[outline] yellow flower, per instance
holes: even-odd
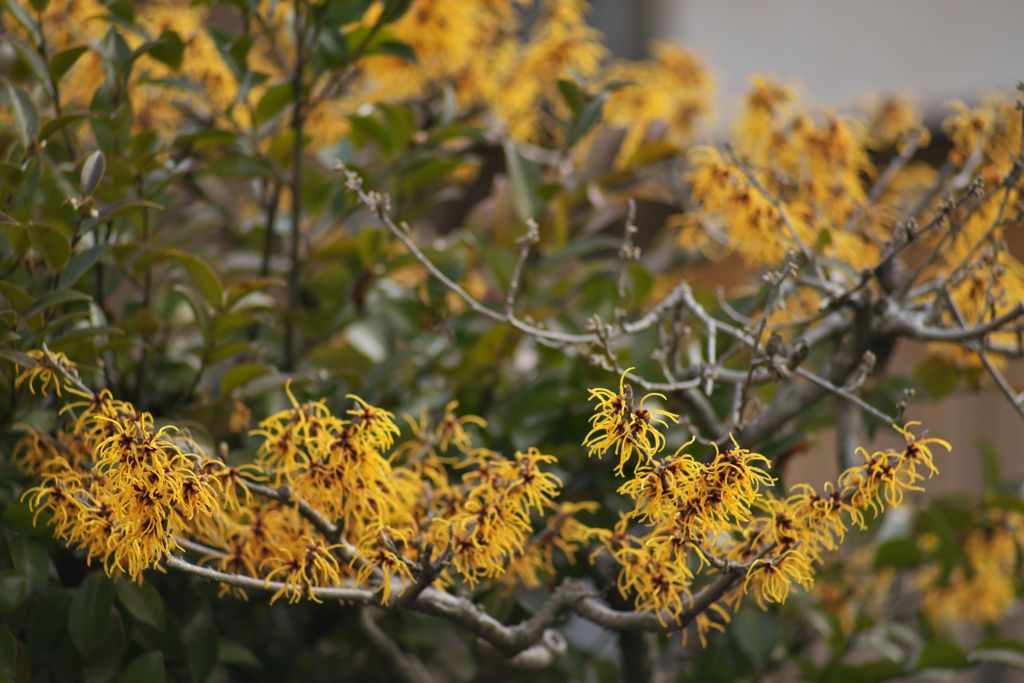
[[[74,371],[75,365],[63,352],[52,353],[33,349],[26,354],[36,363],[32,366],[27,367],[19,373],[15,380],[15,388],[19,388],[23,385],[27,385],[32,394],[36,394],[36,384],[39,383],[39,392],[44,396],[48,395],[51,389],[56,396],[62,396],[63,378],[66,373]],[[58,367],[52,367],[54,362]]]
[[[658,429],[668,427],[666,419],[675,422],[679,416],[664,409],[647,409],[643,404],[652,397],[665,399],[664,394],[652,393],[646,395],[634,406],[632,388],[625,384],[625,378],[631,368],[625,371],[620,378],[618,394],[605,388],[590,388],[589,400],[596,401],[595,412],[590,419],[592,427],[582,443],[588,449],[588,456],[601,456],[613,447],[620,460],[615,469],[616,475],[623,476],[625,465],[635,452],[637,456],[636,468],[646,464],[665,447],[665,438]]]
[[[293,603],[307,597],[315,602],[321,602],[311,588],[337,586],[341,581],[338,563],[332,551],[339,545],[327,545],[320,539],[310,536],[305,536],[290,544],[277,546],[276,556],[264,561],[264,565],[276,565],[265,574],[267,585],[279,575],[283,585],[271,596],[271,604],[282,597]]]
[[[473,448],[472,440],[465,429],[465,425],[475,425],[481,428],[485,428],[487,424],[482,418],[472,415],[456,416],[454,412],[458,405],[458,401],[451,401],[445,407],[445,414],[436,430],[436,434],[439,446],[443,451],[448,449],[450,443],[464,453],[469,453]]]
[[[949,442],[941,438],[933,437],[918,439],[913,433],[909,431],[911,427],[922,424],[917,421],[909,421],[903,427],[893,426],[906,440],[906,445],[901,457],[901,465],[905,466],[914,479],[923,479],[927,477],[917,472],[917,467],[922,467],[926,470],[928,479],[937,474],[938,470],[934,464],[934,456],[930,447],[933,444],[943,446],[949,453],[953,449]]]

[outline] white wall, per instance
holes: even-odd
[[[677,40],[696,50],[716,72],[721,88],[722,113],[727,114],[744,91],[748,74],[762,71],[804,83],[802,92],[815,103],[840,106],[859,104],[864,95],[882,92],[910,93],[930,109],[952,98],[976,99],[992,88],[1011,89],[1024,78],[1024,0],[645,0],[648,28],[658,38]]]

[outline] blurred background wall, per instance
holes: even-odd
[[[848,106],[871,94],[896,91],[913,96],[930,110],[941,111],[941,105],[952,98],[975,99],[987,90],[1011,88],[1024,77],[1024,2],[1017,0],[761,0],[595,0],[594,21],[607,34],[612,48],[625,57],[642,57],[651,38],[678,41],[697,51],[714,69],[718,79],[723,108],[728,109],[744,92],[747,76],[760,71],[801,82],[809,99],[818,104]]]

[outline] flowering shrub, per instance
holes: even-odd
[[[922,494],[955,449],[940,426],[912,420],[919,403],[959,391],[996,391],[1024,418],[1024,398],[1008,377],[1022,346],[1024,269],[1006,239],[1022,223],[1023,116],[1011,93],[952,106],[940,129],[928,130],[912,103],[893,96],[863,114],[812,110],[790,85],[757,75],[724,142],[711,144],[714,78],[698,57],[677,45],[652,45],[650,60],[614,59],[579,0],[359,0],[130,3],[11,1],[4,3],[0,188],[0,415],[4,453],[0,666],[13,679],[328,679],[597,679],[618,668],[623,678],[877,680],[980,665],[1022,666],[1023,644],[999,626],[1018,606],[1024,515],[1019,488],[999,475],[995,454],[957,442],[955,458],[984,463],[987,485],[981,497]],[[806,483],[789,468],[827,428],[836,428],[835,477]],[[921,362],[908,368],[895,349],[916,348]]]

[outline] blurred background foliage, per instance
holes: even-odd
[[[429,259],[484,303],[502,306],[527,218],[540,219],[542,239],[520,289],[519,315],[569,329],[584,329],[591,316],[616,320],[616,309],[639,310],[669,291],[673,273],[687,271],[701,301],[714,302],[718,286],[739,311],[756,308],[762,290],[734,286],[764,264],[710,258],[681,215],[683,153],[710,118],[714,80],[697,58],[677,46],[659,45],[645,62],[612,59],[578,1],[372,0],[175,2],[4,0],[0,22],[0,213],[0,419],[3,423],[0,678],[15,680],[389,680],[388,664],[358,629],[355,608],[218,598],[216,586],[151,571],[142,585],[110,580],[36,527],[21,496],[26,480],[9,462],[20,424],[45,426],[55,418],[14,388],[15,365],[43,343],[75,360],[89,381],[186,428],[211,450],[239,463],[251,458],[253,422],[287,405],[283,385],[291,378],[300,394],[339,406],[350,391],[398,413],[440,412],[450,400],[487,419],[486,444],[497,451],[539,445],[559,457],[567,498],[609,501],[595,523],[614,524],[614,478],[579,447],[589,416],[584,387],[612,384],[614,377],[581,354],[567,354],[475,314],[434,279],[338,181],[336,158],[357,170],[371,188],[388,193],[394,215],[410,222]],[[795,676],[829,682],[878,680],[990,663],[1024,668],[1024,640],[999,627],[1021,594],[1020,555],[1024,515],[1020,484],[999,476],[997,457],[982,446],[976,458],[986,477],[986,495],[937,498],[879,521],[823,573],[817,587],[771,613],[748,606],[704,649],[662,638],[691,681]],[[460,680],[614,680],[621,671],[614,637],[573,619],[565,626],[571,653],[552,671],[516,675],[478,650],[470,638],[419,614],[386,615],[385,630],[431,665]],[[980,369],[953,354],[931,353],[915,368],[871,380],[871,399],[893,409],[908,387],[923,401],[982,384]],[[824,401],[759,447],[774,460],[787,457],[835,419]],[[489,591],[479,598],[497,616],[530,610],[537,593]],[[646,375],[657,375],[657,329],[633,337],[627,356]],[[619,259],[628,199],[636,200],[641,260]],[[939,160],[957,143],[938,136],[927,153]],[[724,413],[730,397],[716,392],[711,402]],[[871,153],[879,164],[895,152],[881,147]]]

